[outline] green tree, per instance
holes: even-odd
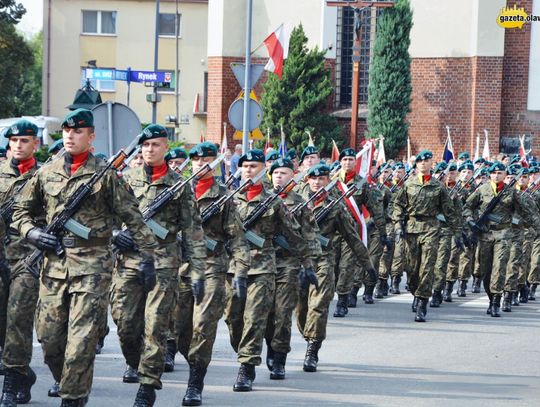
[[[0,22],[6,22],[10,24],[17,24],[26,12],[26,10],[23,5],[19,3],[15,0],[0,0]]]
[[[406,116],[410,109],[411,95],[412,91],[410,66],[411,60],[408,51],[410,43],[410,31],[412,27],[412,11],[408,0],[397,0],[394,7],[385,10],[380,17],[374,48],[368,90],[368,114],[367,123],[370,137],[377,137],[382,134],[385,139],[385,152],[390,157],[396,157],[400,149],[406,145],[408,130]]]
[[[16,106],[15,116],[29,115],[31,116],[40,115],[42,110],[41,107],[42,102],[41,98],[42,94],[42,51],[43,35],[41,31],[26,43],[32,51],[33,61],[32,65],[28,67],[24,73],[21,81],[15,95],[15,108]]]
[[[330,71],[325,65],[325,52],[317,48],[307,49],[307,38],[301,24],[291,32],[288,57],[285,62],[281,81],[277,75],[271,74],[264,86],[264,92],[262,98],[262,105],[264,116],[261,128],[265,134],[268,128],[275,137],[271,141],[276,148],[280,142],[280,126],[282,124],[288,147],[297,147],[301,151],[308,143],[307,131],[311,132],[315,143],[323,152],[330,153],[332,138],[338,142],[342,140],[341,129],[336,119],[327,113],[328,99],[334,90],[330,78]]]

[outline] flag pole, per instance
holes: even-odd
[[[247,21],[246,28],[246,38],[245,61],[245,72],[244,95],[243,118],[243,133],[242,138],[243,154],[247,153],[249,146],[249,131],[248,127],[250,108],[249,101],[250,103],[251,79],[250,75],[251,73],[251,45],[252,23],[252,18],[253,0],[246,0],[246,17]]]

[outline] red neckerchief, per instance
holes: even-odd
[[[348,184],[354,177],[356,175],[355,171],[350,171],[345,174],[345,183]]]
[[[285,192],[281,192],[279,195],[281,199],[285,199],[286,198],[288,194]]]
[[[431,175],[423,175],[422,180],[423,178],[423,184],[424,184],[430,181],[431,179]]]
[[[500,182],[496,184],[497,189],[497,193],[501,192],[505,185],[505,183],[504,182]]]
[[[19,173],[19,175],[23,175],[24,174],[30,170],[35,167],[36,161],[34,157],[24,160],[20,161],[16,159],[12,159],[12,168],[17,169]]]
[[[144,169],[147,175],[148,179],[148,181],[152,183],[158,180],[166,175],[168,171],[168,166],[166,162],[162,164],[157,166],[150,166],[145,163],[144,165]]]
[[[247,188],[246,189],[246,196],[248,200],[249,201],[250,201],[260,194],[263,190],[263,185],[261,184],[255,184],[257,185],[252,185]]]
[[[65,165],[66,171],[70,176],[74,174],[87,160],[89,155],[89,151],[87,151],[77,155],[73,155],[67,154],[65,157]]]
[[[518,186],[520,191],[526,191],[528,187],[527,185],[521,185],[523,186]]]
[[[391,182],[387,181],[385,182],[384,183],[385,186],[390,188],[391,187],[393,186]]]
[[[314,201],[314,207],[316,207],[320,204],[325,201],[327,197],[327,193],[323,193],[321,196]]]
[[[195,189],[196,200],[197,199],[198,199],[208,191],[214,184],[214,179],[213,177],[209,177],[207,178],[199,179],[196,184]]]
[[[456,184],[456,182],[454,181],[449,181],[447,184],[448,187],[453,188]]]

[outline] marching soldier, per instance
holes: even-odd
[[[186,150],[180,147],[176,147],[167,152],[165,156],[165,160],[171,168],[172,169],[174,170],[182,165],[188,157]]]
[[[404,238],[397,242],[394,238],[394,245],[393,256],[391,266],[391,285],[389,292],[396,294],[400,294],[400,285],[405,267],[406,258],[405,253],[405,243]],[[405,167],[402,162],[398,162],[393,167],[394,172],[393,175],[394,180],[390,190],[392,193],[392,199],[390,216],[391,218],[394,208],[394,202],[398,190],[402,188],[406,174]],[[393,222],[392,224],[392,235],[394,229]]]
[[[85,224],[90,230],[89,239],[84,239],[67,230],[58,236],[48,233],[33,222],[35,214],[43,212],[49,224],[63,209],[67,199],[99,170],[105,167],[105,163],[95,158],[89,151],[95,137],[92,112],[84,109],[77,109],[67,115],[62,124],[65,155],[38,171],[27,183],[15,202],[12,227],[39,249],[43,250],[45,257],[41,276],[36,326],[38,339],[42,346],[45,362],[49,367],[56,381],[60,382],[60,393],[63,407],[84,406],[87,402],[91,387],[96,346],[106,314],[112,264],[109,245],[114,218],[119,219],[127,225],[140,252],[139,268],[141,277],[150,287],[155,279],[153,252],[156,242],[151,232],[144,224],[136,202],[127,185],[119,178],[114,170],[107,171],[94,187],[88,199],[82,203],[72,217],[74,221]],[[58,257],[57,250],[62,246],[65,254]]]
[[[537,234],[534,238],[532,243],[530,271],[527,277],[527,283],[530,287],[529,296],[530,301],[536,301],[536,290],[539,283],[540,285],[540,234]],[[532,191],[530,195],[536,205],[536,209],[540,212],[540,190],[535,187],[535,191]],[[531,166],[530,172],[533,177],[532,182],[536,183],[540,182],[540,167],[536,166]]]
[[[60,152],[63,147],[63,139],[60,138],[53,143],[51,145],[48,149],[48,153],[53,157]]]
[[[11,270],[11,275],[3,280],[4,288],[3,293],[8,294],[2,304],[2,319],[6,325],[2,326],[2,338],[5,330],[5,344],[2,340],[3,350],[3,356],[2,361],[6,369],[1,406],[6,407],[28,403],[31,397],[30,390],[36,379],[36,375],[30,367],[33,345],[33,328],[34,316],[38,294],[39,283],[36,278],[22,268],[14,266],[32,252],[32,248],[24,238],[7,231],[10,241],[6,248],[6,254]],[[8,129],[5,135],[9,140],[11,156],[0,168],[0,202],[6,204],[9,199],[15,199],[23,187],[39,168],[33,154],[39,144],[37,125],[23,119],[18,121]],[[35,215],[32,220],[37,224],[43,223],[43,218]],[[3,219],[9,225],[10,219]]]
[[[261,354],[268,316],[273,303],[276,271],[275,252],[272,242],[275,235],[283,234],[291,248],[294,256],[298,257],[307,272],[313,273],[311,256],[306,243],[299,234],[299,226],[279,199],[274,199],[268,208],[262,211],[262,215],[253,221],[249,232],[258,236],[260,247],[250,240],[251,265],[246,282],[232,276],[232,270],[228,270],[226,294],[225,321],[229,329],[231,345],[238,355],[238,360],[241,364],[236,382],[232,390],[241,392],[251,391],[255,375],[255,367],[261,364]],[[272,195],[263,188],[262,180],[256,182],[237,195],[235,200],[243,222],[259,206]],[[243,179],[254,179],[265,167],[265,157],[261,150],[250,150],[239,159]],[[240,290],[247,290],[246,300],[239,299],[234,292]]]
[[[415,321],[424,323],[427,311],[427,302],[432,293],[434,270],[438,249],[440,225],[436,216],[440,213],[443,214],[453,233],[458,245],[462,245],[458,216],[455,212],[445,187],[431,176],[432,159],[433,155],[430,151],[424,150],[415,157],[416,169],[416,176],[410,177],[395,197],[393,218],[397,242],[405,236],[406,251],[411,270],[409,281],[409,288],[414,297],[412,309],[416,314]]]
[[[162,388],[161,378],[165,361],[165,345],[176,275],[179,266],[178,249],[176,238],[178,231],[191,230],[190,239],[186,239],[185,243],[190,249],[191,256],[190,265],[197,276],[192,282],[194,295],[201,296],[204,286],[205,255],[203,233],[198,216],[193,217],[192,206],[192,197],[189,187],[183,187],[159,211],[152,220],[165,229],[166,233],[157,237],[158,246],[155,250],[155,265],[156,271],[151,284],[146,278],[141,282],[138,266],[138,248],[132,238],[132,231],[129,226],[114,235],[113,242],[120,250],[117,259],[111,296],[112,317],[118,328],[118,334],[122,351],[130,368],[137,370],[140,387],[133,407],[153,406],[156,397],[155,390]],[[144,161],[144,165],[127,172],[124,178],[133,191],[141,210],[151,203],[163,191],[182,181],[179,175],[167,165],[164,159],[168,147],[167,132],[163,126],[152,124],[144,129],[139,141]]]
[[[190,341],[188,354],[185,356],[189,363],[190,370],[187,390],[182,402],[183,406],[193,406],[202,404],[202,393],[206,372],[211,360],[213,345],[216,337],[218,322],[223,315],[225,303],[225,285],[227,269],[234,274],[236,281],[244,282],[237,285],[235,293],[240,300],[245,300],[246,291],[242,289],[247,281],[247,273],[250,266],[249,247],[245,238],[238,212],[232,200],[217,208],[214,214],[206,211],[227,195],[227,188],[217,183],[214,171],[208,171],[194,182],[194,192],[197,203],[197,210],[206,216],[202,226],[208,243],[206,248],[205,293],[202,301],[188,309],[179,308],[176,318],[192,320],[192,329],[180,330],[177,335],[184,336],[188,335],[187,341]],[[215,143],[203,142],[191,149],[189,155],[195,173],[217,158],[218,152]],[[226,252],[226,246],[231,254],[230,261]],[[178,339],[179,343],[185,339]]]

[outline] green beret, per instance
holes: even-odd
[[[142,131],[141,136],[139,140],[139,144],[142,144],[144,141],[152,139],[161,138],[167,138],[168,136],[167,130],[162,126],[158,124],[150,124]]]
[[[521,168],[521,172],[519,173],[520,177],[522,175],[529,175],[531,172],[529,168]]]
[[[483,164],[487,161],[482,157],[479,158],[478,157],[475,161],[474,159],[474,164]]]
[[[288,158],[292,160],[299,157],[298,156],[296,151],[293,147],[292,149],[288,150],[286,156]]]
[[[356,158],[356,153],[354,149],[350,148],[345,148],[347,149],[342,150],[339,155],[339,160],[343,159],[345,157],[351,157]]]
[[[538,163],[534,160],[530,160],[529,162],[529,166],[532,167],[538,166]]]
[[[480,176],[488,176],[489,174],[489,172],[487,168],[482,168],[480,171]]]
[[[51,154],[52,154],[57,152],[63,148],[63,139],[59,139],[55,141],[54,141],[48,149],[48,153]]]
[[[280,158],[279,152],[276,150],[271,150],[266,154],[265,159],[267,161],[273,161],[278,159],[279,158]]]
[[[1,147],[0,148],[0,158],[8,156],[7,155],[7,150],[5,148]]]
[[[86,128],[94,126],[94,119],[92,111],[87,109],[79,108],[67,114],[61,124],[61,128]]]
[[[431,151],[427,150],[423,150],[417,155],[415,161],[417,162],[427,160],[433,158],[433,155]]]
[[[448,171],[457,171],[458,168],[456,163],[452,163],[448,164]]]
[[[489,169],[489,166],[490,168],[493,164],[493,162],[485,160],[487,161],[484,162],[484,166]]]
[[[107,161],[107,157],[106,154],[102,153],[96,153],[93,155],[97,158],[102,159],[102,160]]]
[[[21,119],[9,127],[5,133],[4,132],[4,137],[9,138],[13,136],[32,136],[36,137],[38,134],[38,127],[31,122],[25,119]]]
[[[377,170],[379,171],[377,172],[382,172],[386,170],[392,169],[392,168],[388,163],[384,163],[380,165]]]
[[[198,157],[217,157],[218,151],[216,144],[206,141],[201,143],[200,143],[195,146],[190,150],[189,155],[190,158],[197,156]],[[185,155],[185,150],[181,149],[185,157],[180,156],[174,157],[170,158],[187,158],[187,155]],[[180,152],[177,148],[171,151],[177,150]]]
[[[170,150],[166,153],[164,158],[166,162],[172,159],[182,158],[187,159],[188,157],[187,153],[185,149],[181,147],[177,147]]]
[[[516,154],[517,155],[514,155],[510,161],[510,165],[513,164],[518,163],[522,160],[521,159],[520,155]]]
[[[539,173],[540,171],[540,167],[536,166],[533,166],[529,168],[529,173],[532,174]]]
[[[459,172],[463,171],[464,170],[469,170],[474,171],[474,165],[472,163],[468,162],[463,162],[459,167]]]
[[[307,175],[309,177],[325,176],[329,176],[330,174],[330,169],[327,165],[323,164],[318,164],[308,170]]]
[[[319,154],[319,153],[318,149],[314,146],[307,146],[303,151],[301,155],[301,160],[302,162],[305,157],[305,156],[315,154]]]
[[[510,175],[518,175],[522,168],[520,165],[513,164],[508,166],[507,167],[507,173]]]
[[[405,165],[401,162],[398,162],[394,164],[393,169],[393,170],[404,169],[405,169]]]
[[[505,165],[503,163],[499,162],[494,162],[489,169],[489,172],[492,173],[498,171],[506,171],[507,169]]]
[[[446,162],[444,161],[437,163],[434,169],[434,173],[438,173],[442,172],[446,170],[448,166]]]
[[[275,169],[280,168],[288,168],[294,171],[294,165],[292,161],[290,159],[286,158],[277,158],[272,164],[269,171],[270,175],[274,172]]]
[[[459,160],[466,160],[470,159],[470,154],[467,152],[463,152],[459,154],[458,157]]]
[[[330,166],[330,171],[332,172],[339,168],[341,165],[339,161],[334,161]]]
[[[265,163],[265,157],[263,151],[259,149],[252,149],[254,150],[249,150],[246,154],[242,155],[239,160],[238,165],[240,167],[242,166],[243,162],[256,162]]]

